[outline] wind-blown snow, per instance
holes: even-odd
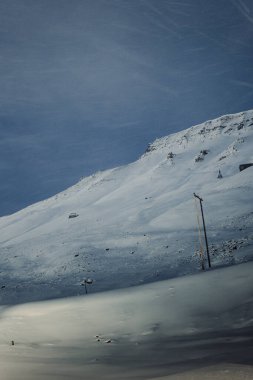
[[[1,274],[0,295],[2,304],[81,294],[85,293],[84,279],[90,277],[94,283],[87,288],[89,292],[136,285],[198,271],[200,266],[197,252],[199,248],[193,191],[202,196],[212,261],[214,267],[252,260],[253,218],[253,166],[239,173],[239,164],[253,163],[253,110],[224,116],[157,140],[149,146],[146,153],[137,161],[129,165],[94,174],[54,197],[31,206],[17,213],[0,219],[1,237],[0,260]],[[79,214],[76,218],[68,218],[72,212]],[[216,178],[220,169],[223,179]]]

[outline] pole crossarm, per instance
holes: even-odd
[[[193,193],[194,197],[198,198],[202,203],[203,201],[203,199],[195,193]]]

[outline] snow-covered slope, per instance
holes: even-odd
[[[199,246],[194,191],[202,197],[213,266],[236,263],[252,259],[253,227],[253,166],[239,172],[239,165],[253,162],[253,110],[218,118],[155,141],[139,160],[129,165],[98,173],[83,179],[79,183],[54,197],[31,206],[15,214],[0,219],[0,264],[1,272],[0,297],[2,303],[20,302],[26,300],[81,294],[85,292],[84,279],[91,278],[94,284],[87,286],[89,292],[128,286],[198,271],[200,267],[198,252]],[[70,213],[78,213],[77,217],[69,218]],[[220,169],[223,179],[216,178]]]

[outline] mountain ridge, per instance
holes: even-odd
[[[0,294],[1,303],[83,294],[83,278],[92,277],[93,281],[90,291],[95,292],[113,288],[125,287],[196,272],[200,267],[196,211],[193,198],[194,191],[203,197],[212,260],[214,266],[229,265],[251,260],[253,235],[252,184],[253,168],[239,172],[239,164],[253,162],[253,109],[232,115],[226,115],[159,139],[155,140],[138,160],[128,165],[96,173],[83,179],[73,186],[53,197],[30,206],[12,215],[0,218],[1,237],[0,244],[3,289]],[[71,213],[78,214],[75,218],[68,218]],[[216,178],[220,169],[223,178]]]

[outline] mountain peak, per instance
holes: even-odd
[[[214,139],[220,135],[229,135],[240,136],[243,130],[247,131],[248,130],[253,129],[253,110],[246,111],[235,114],[224,115],[215,119],[206,121],[206,122],[193,126],[185,130],[157,139],[152,143],[148,145],[148,147],[145,152],[144,155],[154,151],[158,149],[166,148],[175,147],[180,150],[184,149],[186,145],[197,142],[203,143],[206,138]]]

